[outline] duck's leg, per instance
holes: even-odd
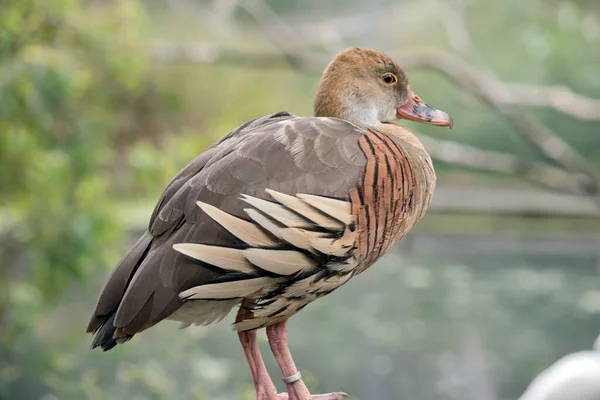
[[[251,371],[257,395],[257,400],[279,400],[276,389],[268,373],[260,352],[256,337],[258,333],[254,330],[252,331],[238,332],[238,336],[248,362],[249,367]],[[250,309],[254,301],[246,299],[242,303],[236,317],[236,322],[243,320],[252,316]]]
[[[293,360],[288,346],[287,337],[286,321],[267,327],[267,335],[270,346],[284,376],[284,381],[287,385],[288,393],[279,395],[279,400],[342,400],[343,397],[349,397],[346,393],[340,392],[316,395],[311,395],[306,386],[302,380]]]

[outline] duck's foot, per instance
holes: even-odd
[[[297,370],[288,347],[287,339],[286,320],[267,327],[267,335],[270,347],[284,375],[283,380],[287,385],[287,393],[278,394],[277,400],[341,400],[345,397],[350,397],[345,393],[341,392],[337,392],[325,394],[313,395],[312,396],[301,378],[301,373]]]
[[[349,397],[349,395],[343,392],[332,392],[334,393],[321,394],[311,395],[305,400],[343,400],[344,397]],[[304,398],[295,396],[293,393],[291,397],[288,393],[281,393],[277,395],[277,400],[304,400]]]
[[[320,394],[312,395],[300,377],[301,376],[298,372],[296,376],[292,377],[293,382],[289,382],[290,378],[285,378],[284,381],[288,379],[287,386],[288,392],[279,394],[277,400],[343,400],[344,397],[350,397],[345,392],[336,392],[324,394]]]

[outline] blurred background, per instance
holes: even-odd
[[[433,206],[419,226],[376,266],[290,320],[290,346],[309,387],[316,393],[342,390],[361,400],[417,399],[506,400],[518,398],[533,377],[564,354],[590,348],[600,329],[600,189],[600,3],[582,0],[336,0],[145,0],[106,1],[60,0],[2,0],[0,12],[0,399],[172,399],[251,400],[255,395],[247,364],[230,325],[234,316],[215,326],[178,331],[178,324],[166,321],[110,352],[88,351],[92,337],[83,333],[105,276],[145,227],[153,207],[171,177],[199,152],[246,120],[282,109],[308,116],[321,71],[335,53],[349,46],[373,47],[392,54],[408,71],[413,89],[429,103],[451,114],[456,126],[451,130],[407,123],[421,138],[433,157],[439,177]],[[278,386],[280,375],[261,332],[260,337],[268,366]]]

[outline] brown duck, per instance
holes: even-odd
[[[435,175],[430,157],[418,139],[407,128],[393,123],[400,118],[429,124],[453,127],[449,115],[425,104],[410,88],[405,71],[388,56],[375,50],[352,48],[337,55],[324,71],[314,102],[314,117],[298,117],[283,111],[250,121],[235,129],[198,156],[175,177],[165,190],[151,217],[148,229],[114,269],[103,287],[87,331],[97,334],[92,346],[108,350],[164,319],[173,319],[188,325],[205,325],[222,320],[234,307],[239,306],[234,326],[246,355],[259,400],[279,400],[338,399],[346,395],[340,392],[311,396],[292,360],[287,343],[286,321],[309,303],[333,291],[370,266],[408,232],[424,214],[430,202],[435,184]],[[266,328],[271,349],[282,371],[289,392],[278,394],[263,362],[256,340],[256,329]]]

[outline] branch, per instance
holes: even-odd
[[[493,92],[493,106],[529,107],[548,108],[575,119],[583,121],[600,121],[600,101],[575,93],[567,87],[558,85],[539,85],[501,82],[490,78],[475,68],[448,53],[432,51],[403,50],[395,52],[406,68],[428,68],[442,72],[450,79],[478,90],[485,89],[486,98]],[[163,63],[181,63],[224,64],[241,67],[262,68],[268,69],[289,66],[289,61],[280,54],[269,52],[257,52],[249,53],[225,48],[209,43],[185,44],[172,44],[163,43],[153,46],[152,57],[155,61]],[[299,67],[304,71],[312,73],[320,73],[323,67],[329,61],[324,58],[311,57],[310,62],[296,64],[311,64]]]
[[[592,99],[582,95],[575,93],[565,86],[559,85],[543,86],[528,84],[509,84],[508,87],[511,94],[511,98],[502,98],[502,104],[509,106],[527,106],[539,108],[546,108],[553,109],[564,115],[583,121],[600,121],[600,100]]]
[[[589,181],[587,177],[581,174],[573,175],[561,169],[542,163],[522,159],[512,155],[496,151],[486,150],[452,141],[436,139],[419,133],[419,138],[433,159],[443,163],[462,166],[478,170],[517,176],[541,187],[559,192],[581,194],[587,194],[587,185]]]
[[[441,72],[451,80],[455,81],[476,94],[488,104],[494,107],[513,106],[527,107],[529,106],[550,108],[575,119],[586,121],[600,121],[600,100],[593,99],[575,93],[563,86],[550,86],[527,84],[504,83],[472,66],[461,59],[448,53],[438,51],[416,50],[406,50],[397,52],[405,68],[427,68]]]
[[[194,17],[203,26],[208,26],[210,31],[215,31],[224,36],[239,35],[240,33],[234,24],[229,23],[235,10],[237,0],[217,0],[212,7],[202,7],[196,2],[189,0],[167,0],[172,9],[179,13]]]
[[[162,42],[154,45],[152,51],[152,57],[155,62],[173,64],[177,63],[202,64],[227,65],[235,67],[246,67],[262,69],[275,69],[284,68],[289,69],[290,65],[288,61],[279,54],[271,52],[259,52],[247,53],[225,48],[211,43],[203,42],[192,44],[183,44]]]
[[[448,7],[445,3],[440,5],[447,8],[444,21],[452,47],[465,57],[474,56],[485,68],[477,69],[461,59],[446,53],[421,51],[405,51],[402,55],[403,65],[430,68],[441,72],[478,98],[483,103],[503,114],[517,130],[521,134],[538,147],[547,158],[564,167],[576,177],[573,181],[577,184],[576,191],[597,195],[600,190],[595,172],[587,160],[543,124],[520,111],[516,106],[544,106],[583,120],[600,120],[600,101],[586,98],[576,94],[563,87],[544,87],[532,85],[507,84],[500,81],[494,73],[480,58],[471,39],[464,17],[464,3]],[[240,4],[256,21],[270,40],[283,55],[283,59],[293,68],[314,71],[326,62],[320,62],[308,54],[302,40],[298,38],[296,34],[269,6],[265,0],[248,0]],[[531,179],[547,186],[551,184],[546,177],[558,175],[556,171],[551,174],[538,174],[542,167],[534,168],[532,162],[530,167],[524,168],[524,163],[512,160],[508,165],[505,157],[501,160],[496,157],[498,167],[504,172],[526,174]],[[236,57],[228,56],[214,47],[209,48],[203,47],[184,52],[187,57],[215,62],[219,60],[232,62]],[[273,57],[260,57],[263,66],[279,65]],[[556,185],[560,182],[560,187],[571,187],[572,183],[559,181],[550,185]],[[245,64],[250,59],[246,55]]]
[[[573,174],[584,174],[588,180],[587,184],[583,187],[587,194],[594,195],[596,202],[600,208],[599,183],[596,172],[590,163],[566,142],[561,139],[558,135],[537,119],[521,111],[521,103],[511,105],[507,102],[501,104],[493,86],[498,86],[500,81],[496,74],[482,59],[476,49],[466,22],[466,12],[465,3],[461,0],[452,0],[445,2],[435,0],[439,6],[445,9],[443,21],[446,26],[447,36],[452,44],[452,34],[457,35],[461,40],[454,42],[454,49],[464,58],[474,59],[481,67],[478,73],[480,80],[480,84],[475,83],[477,91],[470,90],[484,103],[503,114],[522,136],[526,138],[539,149],[549,159],[562,166]],[[565,113],[571,110],[578,111],[577,104],[564,103],[556,104],[551,99],[564,99],[561,95],[552,97],[549,92],[540,97],[548,105],[560,106],[559,111]],[[509,101],[515,99],[519,94],[527,98],[536,93],[530,85],[523,85],[526,89],[517,94],[513,88],[512,93],[505,93],[504,99]],[[564,95],[564,90],[554,88],[552,90]],[[582,119],[586,119],[586,114],[578,114]],[[591,117],[598,117],[600,113],[594,113]],[[565,96],[569,100],[574,100],[572,96]],[[466,82],[465,88],[469,88],[469,82]],[[487,82],[489,89],[484,91]],[[562,107],[567,105],[571,108]]]
[[[486,79],[492,80],[499,92],[507,95],[497,99],[497,103],[508,106],[521,106],[553,109],[563,114],[579,120],[590,121],[600,121],[600,100],[589,98],[575,93],[565,86],[557,85],[544,86],[528,84],[502,83],[493,71],[485,62],[477,51],[470,34],[466,21],[466,5],[464,0],[445,1],[435,0],[439,8],[443,8],[443,22],[446,28],[446,35],[452,48],[457,55],[464,59],[471,60],[481,68],[480,75],[487,75]]]
[[[485,104],[505,115],[516,130],[537,146],[543,152],[545,156],[574,173],[585,174],[588,178],[586,193],[597,195],[599,190],[598,179],[592,166],[584,158],[546,126],[522,113],[514,107],[507,105],[506,99],[515,99],[510,85],[504,84],[474,68],[457,57],[442,52],[428,51],[413,51],[411,52],[403,52],[404,65],[410,67],[430,68],[443,73],[450,79],[458,83]],[[600,118],[600,112],[596,117]]]
[[[240,7],[247,11],[255,20],[261,28],[262,32],[266,35],[270,42],[274,44],[291,66],[296,69],[313,69],[318,68],[319,64],[312,58],[303,45],[303,41],[299,39],[297,35],[292,28],[288,26],[286,22],[281,19],[264,0],[248,0],[241,3]]]
[[[546,92],[555,92],[557,87],[550,87],[504,83],[491,79],[484,73],[458,58],[447,53],[435,51],[406,50],[397,52],[402,56],[403,65],[408,68],[427,68],[443,73],[449,79],[457,83],[484,103],[506,115],[517,130],[538,146],[547,157],[566,167],[572,174],[561,172],[557,169],[550,170],[545,164],[529,162],[530,168],[526,161],[513,158],[511,167],[506,167],[510,162],[502,161],[498,163],[505,166],[496,168],[487,164],[485,157],[491,156],[491,152],[464,145],[455,144],[481,153],[482,157],[475,157],[470,159],[481,161],[470,165],[466,164],[463,157],[448,158],[440,154],[431,156],[445,162],[473,167],[478,169],[518,175],[543,186],[557,190],[579,193],[593,194],[599,191],[594,171],[587,161],[545,126],[516,111],[514,106],[526,106],[535,101],[542,102]],[[183,62],[217,64],[261,68],[285,68],[290,66],[289,58],[284,58],[280,54],[268,52],[244,53],[206,43],[192,45],[162,44],[154,46],[154,58],[160,62]],[[313,63],[300,62],[292,64],[308,72],[320,73]],[[593,109],[594,102],[600,102],[575,94],[567,89],[563,89]],[[598,109],[598,120],[600,120],[600,106]],[[321,66],[327,62],[323,58]],[[503,153],[502,157],[512,157]],[[578,106],[579,111],[586,107]],[[552,183],[552,179],[557,179],[556,183]],[[570,185],[566,180],[572,180]]]

